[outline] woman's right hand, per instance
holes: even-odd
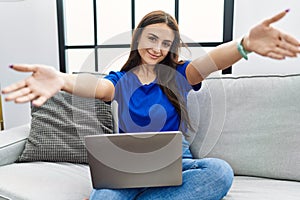
[[[54,95],[63,88],[64,84],[64,80],[62,74],[54,69],[53,67],[42,65],[11,65],[10,67],[15,70],[21,72],[32,72],[32,75],[23,80],[6,87],[1,92],[8,95],[5,98],[6,101],[13,101],[17,103],[23,103],[31,101],[34,106],[40,106],[44,104],[48,99]]]

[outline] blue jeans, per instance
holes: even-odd
[[[119,189],[103,189],[93,190],[90,197],[90,200],[160,200],[181,200],[185,199],[190,200],[220,200],[226,195],[230,188],[233,180],[233,173],[232,169],[225,161],[215,158],[193,159],[188,147],[189,146],[183,145],[183,158],[182,162],[183,184],[179,186],[163,187],[141,188]]]

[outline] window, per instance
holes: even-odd
[[[134,28],[143,16],[147,13],[153,10],[163,10],[174,16],[178,21],[183,40],[191,48],[192,55],[182,55],[183,58],[190,59],[195,57],[194,52],[205,52],[210,48],[231,40],[232,40],[234,0],[186,0],[182,1],[176,0],[117,0],[57,0],[59,40],[60,54],[60,70],[69,73],[82,71],[106,73],[111,69],[118,70],[121,65],[125,62],[130,50],[131,35]],[[222,73],[232,73],[230,68]]]
[[[181,33],[185,35],[193,41],[206,42],[213,42],[211,41],[219,42],[223,42],[223,27],[224,5],[224,0],[208,0],[210,1],[204,0],[185,0],[183,1],[179,1],[179,21]]]

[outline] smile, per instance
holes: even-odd
[[[147,50],[148,55],[153,59],[157,59],[161,56],[159,55],[155,55],[153,54],[148,51]]]

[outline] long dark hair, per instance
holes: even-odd
[[[167,55],[163,61],[156,65],[155,70],[157,77],[157,82],[164,93],[175,108],[179,116],[180,120],[185,122],[187,126],[186,128],[192,128],[188,115],[186,105],[184,98],[180,95],[179,90],[177,86],[175,78],[175,74],[177,73],[176,68],[178,64],[183,64],[183,61],[179,61],[179,50],[181,42],[178,25],[177,21],[173,17],[167,13],[163,11],[153,11],[144,16],[136,28],[133,33],[131,45],[131,50],[128,59],[121,69],[121,71],[129,71],[138,66],[141,65],[141,59],[140,55],[138,51],[138,41],[141,35],[144,28],[149,25],[154,24],[160,23],[164,23],[173,30],[175,36],[173,42]],[[181,122],[181,126],[180,129],[183,129]],[[185,133],[185,129],[181,131]]]

